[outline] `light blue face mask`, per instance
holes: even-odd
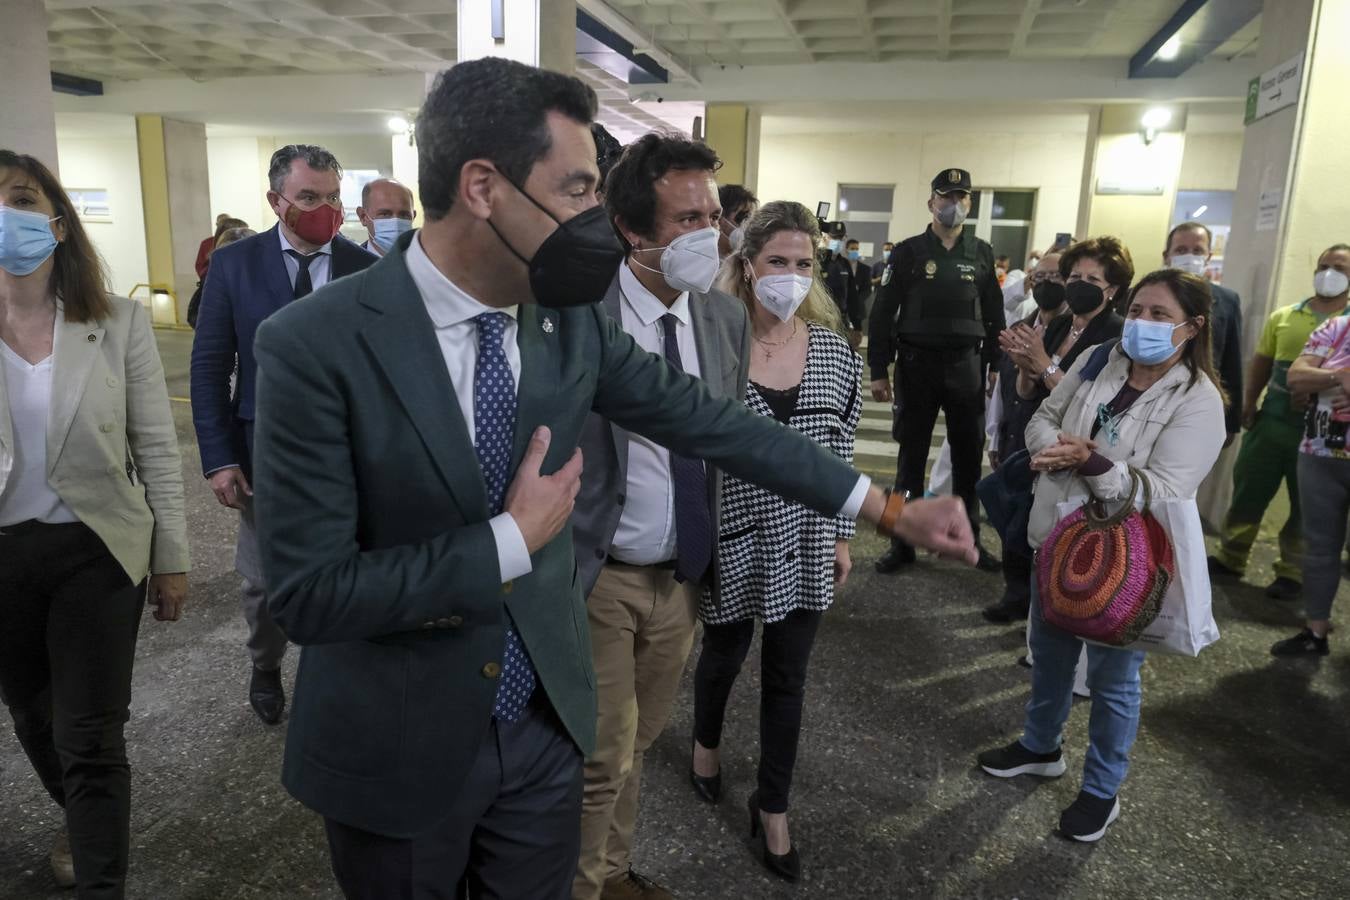
[[[372,240],[381,251],[387,253],[394,245],[399,236],[410,230],[412,226],[411,220],[395,217],[373,219],[373,227]]]
[[[1173,345],[1172,340],[1172,333],[1186,322],[1171,326],[1165,322],[1146,321],[1139,319],[1127,319],[1122,334],[1122,345],[1125,353],[1134,361],[1146,365],[1157,365],[1167,360],[1184,345]]]
[[[837,239],[831,239],[828,243],[828,249],[833,253],[838,253],[842,245],[841,241]]]
[[[41,213],[17,210],[6,206],[0,206],[0,267],[14,276],[27,276],[43,264],[53,253],[59,243],[51,228],[49,223],[60,217],[50,219]]]
[[[847,253],[848,258],[853,261],[857,261],[861,259],[861,254],[859,250],[849,250]]]

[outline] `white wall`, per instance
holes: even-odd
[[[976,188],[1036,189],[1038,194],[1031,246],[1048,247],[1058,232],[1073,231],[1077,215],[1086,135],[1086,119],[1082,131],[998,133],[847,134],[824,127],[817,134],[765,134],[761,142],[757,194],[762,201],[795,200],[814,210],[818,201],[825,200],[837,207],[838,184],[896,184],[890,234],[896,240],[920,232],[932,218],[926,208],[932,176],[943,169],[958,167],[970,170]]]
[[[1236,191],[1243,143],[1243,133],[1196,134],[1188,131],[1177,186],[1179,190],[1211,190]]]
[[[68,188],[107,188],[114,218],[111,223],[86,222],[85,227],[96,248],[107,263],[112,291],[126,296],[135,284],[148,281],[145,231],[137,144],[133,119],[126,117],[124,130],[120,124],[106,135],[97,137],[64,137],[58,128],[57,142],[62,184]]]

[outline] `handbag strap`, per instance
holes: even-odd
[[[1131,483],[1129,495],[1120,508],[1114,514],[1106,515],[1104,502],[1099,500],[1089,502],[1085,511],[1085,518],[1094,529],[1107,529],[1119,526],[1134,510],[1134,501],[1140,490],[1140,483],[1144,481],[1145,511],[1147,511],[1151,496],[1146,480],[1137,469],[1130,467],[1129,472]]]

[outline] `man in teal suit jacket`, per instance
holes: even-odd
[[[850,508],[911,540],[972,561],[973,542],[960,502],[890,499],[833,455],[790,429],[758,417],[642,350],[596,304],[549,309],[532,301],[575,298],[588,273],[602,271],[593,295],[601,298],[622,254],[615,239],[594,229],[597,173],[590,131],[596,96],[576,79],[496,58],[460,64],[442,75],[418,118],[419,189],[429,221],[372,267],[281,310],[261,326],[255,463],[263,560],[273,616],[302,651],[283,771],[287,790],[325,817],[335,873],[347,897],[442,897],[463,879],[476,897],[567,898],[576,865],[583,755],[594,746],[595,700],[587,622],[567,523],[583,463],[575,447],[592,408],[620,426],[833,515]],[[510,489],[500,483],[493,443],[509,448]],[[501,406],[514,407],[509,436],[501,436]],[[521,683],[525,709],[510,705]]]

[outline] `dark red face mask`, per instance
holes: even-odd
[[[288,199],[289,208],[284,217],[285,223],[302,239],[312,244],[323,245],[331,241],[337,234],[344,218],[344,212],[324,203],[311,210],[302,210]]]

